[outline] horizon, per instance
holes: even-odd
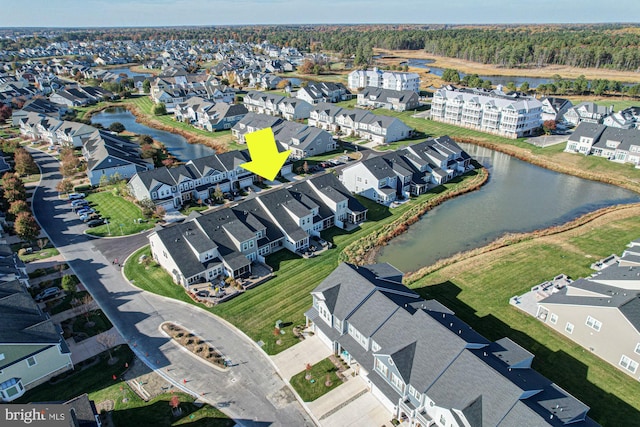
[[[54,3],[49,0],[31,0],[28,9],[16,3],[5,7],[5,12],[0,18],[0,29],[31,28],[80,29],[119,28],[144,28],[273,25],[549,25],[603,24],[639,25],[639,22],[628,22],[630,12],[637,7],[636,0],[619,0],[614,8],[595,0],[585,0],[578,6],[567,0],[538,0],[535,7],[524,6],[518,2],[508,2],[504,0],[487,0],[480,5],[472,0],[460,0],[455,3],[432,6],[420,0],[406,0],[400,5],[378,0],[328,0],[321,5],[308,0],[238,0],[234,2],[215,0],[204,2],[200,0],[140,0],[136,2],[129,0],[87,0],[81,4],[76,0],[59,0]]]

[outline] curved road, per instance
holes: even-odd
[[[69,208],[66,201],[59,200],[55,186],[61,178],[58,161],[44,152],[30,150],[42,171],[42,180],[33,197],[33,210],[43,228],[78,277],[132,348],[145,363],[180,387],[221,409],[239,424],[246,426],[305,426],[314,424],[283,381],[277,374],[268,358],[243,334],[222,320],[194,306],[139,290],[123,278],[119,269],[112,264],[113,258],[123,259],[145,242],[144,235],[115,239],[95,239],[82,234],[86,227]],[[232,361],[233,365],[226,373],[215,370],[173,343],[159,331],[159,325],[166,321],[175,321],[212,343]]]

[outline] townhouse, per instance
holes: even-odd
[[[627,129],[634,128],[638,128],[638,124],[640,121],[640,107],[632,106],[625,109],[615,113],[609,115],[604,118],[602,123],[607,126],[613,127],[617,127]]]
[[[70,351],[63,338],[61,329],[55,325],[47,315],[41,311],[26,289],[29,285],[24,266],[3,240],[0,244],[0,321],[3,325],[0,334],[0,402],[10,402],[20,397],[28,390],[62,373],[73,369]]]
[[[348,76],[348,88],[351,90],[357,90],[369,87],[375,87],[401,91],[408,90],[419,93],[420,78],[418,74],[414,73],[383,71],[375,67],[371,70],[354,70]]]
[[[354,368],[368,385],[370,391],[393,416],[408,426],[429,426],[433,425],[462,427],[475,426],[598,426],[587,415],[589,407],[531,368],[534,355],[506,337],[492,343],[462,321],[450,310],[435,300],[424,300],[402,284],[403,273],[388,264],[360,266],[342,263],[312,291],[313,305],[305,314],[307,326],[337,355]]]
[[[311,156],[322,154],[337,149],[337,143],[330,133],[324,130],[302,124],[263,114],[249,113],[232,128],[232,133],[238,140],[241,144],[245,142],[244,136],[249,133],[269,127],[273,130],[274,136],[280,152],[291,150],[290,159],[296,160]],[[283,171],[284,175],[290,171],[290,165],[288,165],[289,169]]]
[[[49,96],[49,100],[54,103],[70,107],[83,106],[96,103],[105,99],[114,99],[114,94],[106,90],[99,87],[85,86],[68,86],[53,93]]]
[[[564,115],[573,105],[571,101],[567,99],[555,97],[545,97],[541,98],[542,108],[541,120],[544,122],[550,120],[558,122],[564,120]]]
[[[564,115],[564,120],[576,126],[581,122],[594,123],[602,123],[605,117],[609,115],[613,112],[613,106],[607,107],[598,105],[593,102],[583,102],[579,104],[568,109],[568,110]]]
[[[102,177],[111,178],[115,176],[122,179],[127,179],[142,171],[150,170],[154,168],[153,164],[146,160],[141,158],[141,153],[140,146],[125,139],[116,136],[104,130],[95,130],[84,142],[82,152],[87,164],[87,175],[91,185],[99,185]]]
[[[415,109],[419,106],[419,98],[416,92],[408,90],[401,91],[371,87],[367,87],[357,94],[357,105],[363,107],[378,108],[382,108],[399,111],[403,111]]]
[[[382,204],[389,205],[395,201],[422,194],[434,187],[444,183],[457,176],[473,168],[470,156],[447,136],[443,136],[412,145],[406,148],[381,155],[348,166],[341,170],[339,178],[346,188],[353,193],[363,196]]]
[[[22,135],[33,140],[42,140],[51,144],[64,145],[70,145],[77,148],[82,146],[84,142],[90,135],[96,131],[94,127],[80,123],[60,120],[45,114],[29,111],[22,111],[14,117]]]
[[[366,209],[357,202],[332,174],[324,174],[289,186],[258,194],[255,198],[245,200],[235,205],[192,216],[186,222],[156,231],[149,236],[153,257],[172,277],[174,282],[186,288],[193,284],[213,280],[220,277],[240,278],[250,275],[252,262],[264,262],[264,256],[284,248],[300,255],[308,249],[311,236],[319,236],[322,231],[334,226],[345,228],[349,224],[358,224],[366,220]]]
[[[189,123],[195,126],[212,132],[220,130],[230,129],[247,114],[248,110],[243,105],[229,104],[222,102],[215,102],[209,101],[200,97],[192,97],[185,102],[177,105],[174,112],[176,120]]]
[[[374,114],[368,111],[356,109],[352,110],[340,108],[326,103],[318,103],[311,112],[308,123],[312,126],[349,136],[354,136],[372,141],[378,144],[389,143],[409,138],[412,134],[412,129],[396,118],[387,116]]]
[[[151,82],[150,91],[150,96],[155,103],[164,103],[168,112],[173,112],[178,105],[193,97],[200,97],[217,102],[233,103],[235,99],[235,91],[225,86],[221,86],[215,77],[204,74],[195,74],[187,73],[183,68],[173,67],[165,70]]]
[[[302,87],[296,92],[296,98],[303,100],[310,104],[317,104],[321,102],[333,103],[347,100],[351,98],[351,94],[342,83],[324,82],[313,82],[313,81]]]
[[[431,111],[431,120],[443,122],[515,139],[520,137],[533,135],[542,126],[542,103],[534,98],[516,93],[507,95],[502,92],[495,90],[490,91],[473,88],[456,88],[452,86],[447,86],[436,91],[433,97]]]
[[[569,137],[566,147],[564,151],[607,158],[609,160],[621,163],[631,163],[637,166],[640,165],[640,129],[633,128],[627,129],[615,127],[610,127],[600,124],[585,122],[581,122]]]
[[[248,188],[252,185],[256,178],[254,174],[239,166],[251,160],[247,150],[234,151],[224,153],[191,160],[185,164],[173,168],[162,167],[137,173],[128,181],[128,186],[132,195],[139,201],[148,199],[169,211],[181,208],[185,202],[192,200],[205,200],[213,197],[214,192],[219,188],[221,192],[226,193]]]
[[[531,314],[551,328],[575,342],[635,379],[640,379],[640,316],[640,241],[636,240],[629,245],[620,258],[612,263],[608,263],[590,276],[573,281],[569,279],[555,286],[546,286],[542,284],[533,288],[537,301],[537,310]]]

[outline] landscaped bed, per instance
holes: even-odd
[[[344,379],[338,376],[338,368],[327,358],[313,365],[307,365],[304,370],[293,376],[290,381],[291,385],[305,402],[310,402],[315,400],[343,383]]]
[[[166,322],[161,325],[162,331],[171,337],[175,342],[191,352],[193,354],[221,369],[227,369],[227,362],[224,356],[202,338],[190,332],[179,325],[170,322]]]

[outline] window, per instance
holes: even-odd
[[[619,365],[626,369],[627,370],[632,373],[635,373],[638,367],[638,363],[624,355],[622,355]]]
[[[394,386],[395,387],[402,392],[404,391],[404,386],[405,386],[401,378],[396,375],[392,371],[391,376],[391,382]]]
[[[388,367],[382,363],[379,359],[376,358],[375,361],[375,369],[385,377],[388,377]]]
[[[5,359],[5,357],[4,353],[0,353],[0,361]]]
[[[419,391],[413,387],[414,386],[409,385],[409,394],[413,396],[416,400],[420,401],[420,400],[421,395]]]
[[[556,324],[558,319],[558,316],[556,314],[552,313],[550,317],[550,322],[554,324]]]
[[[372,339],[372,351],[375,352],[379,351],[381,347],[374,341]],[[640,349],[638,350],[639,352],[640,350]],[[640,343],[639,346],[640,348]]]
[[[600,331],[602,324],[601,322],[597,320],[590,316],[588,316],[586,321],[586,325],[597,331]]]
[[[33,356],[26,359],[26,364],[27,362],[28,367],[32,367],[36,365],[37,363],[35,356]]]
[[[569,333],[570,334],[572,334],[574,327],[573,323],[567,322],[565,329],[565,331]]]
[[[639,342],[636,346],[635,351],[634,349],[635,353],[640,354],[640,344]],[[1,358],[0,360],[2,360]]]

